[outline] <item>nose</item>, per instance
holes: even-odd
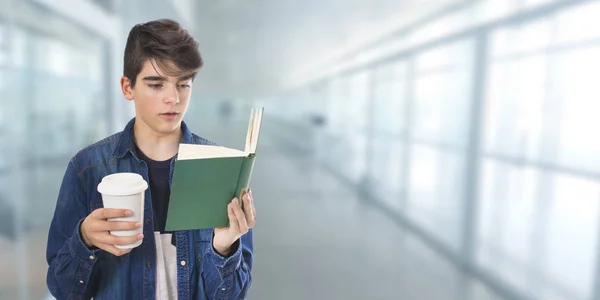
[[[167,88],[165,92],[164,102],[167,104],[174,105],[178,103],[179,103],[179,97],[178,92],[175,86],[170,87],[172,88]]]

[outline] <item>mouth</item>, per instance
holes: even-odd
[[[164,113],[160,113],[159,115],[164,119],[169,121],[173,121],[174,120],[178,117],[179,113],[177,112],[168,112]]]

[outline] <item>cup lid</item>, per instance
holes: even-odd
[[[98,185],[97,189],[100,193],[108,195],[118,196],[131,195],[139,193],[145,191],[148,187],[148,185],[141,175],[134,173],[116,173],[105,176],[102,180]]]

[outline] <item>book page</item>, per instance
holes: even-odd
[[[257,146],[258,144],[259,136],[264,108],[257,111],[256,114],[253,126],[251,139],[252,138],[250,153],[256,153]]]
[[[213,158],[230,157],[245,157],[249,154],[239,150],[228,148],[221,146],[204,145],[186,144],[180,144],[179,147],[178,160],[201,159]]]
[[[253,124],[254,110],[255,109],[251,109],[248,127],[247,132],[245,147],[245,152],[250,152],[251,146],[251,140]]]

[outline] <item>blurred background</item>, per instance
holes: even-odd
[[[252,184],[258,212],[255,239],[254,281],[248,299],[513,299],[600,300],[600,138],[596,137],[600,123],[600,1],[534,0],[197,0],[0,0],[0,299],[51,299],[46,286],[45,242],[60,183],[68,161],[80,149],[123,128],[135,111],[120,93],[124,42],[132,25],[158,18],[174,18],[197,37],[206,64],[194,84],[193,101],[184,119],[197,134],[223,145],[242,149],[250,108],[265,106],[261,145]]]

